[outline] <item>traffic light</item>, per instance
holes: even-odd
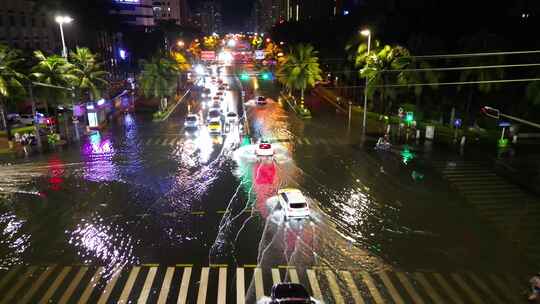
[[[240,77],[240,79],[246,81],[247,79],[248,81],[250,77],[249,76],[246,72],[243,72]]]
[[[264,72],[261,74],[261,78],[264,80],[271,80],[272,78],[272,74],[269,72]]]
[[[501,118],[500,117],[500,111],[497,109],[488,106],[484,106],[481,108],[481,112],[487,116],[497,119]]]
[[[413,112],[406,112],[405,121],[410,124],[411,123],[413,122],[414,118]]]

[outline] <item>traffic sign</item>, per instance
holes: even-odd
[[[507,121],[499,121],[498,124],[500,127],[510,127],[511,125],[511,123]]]
[[[201,51],[201,60],[206,61],[215,61],[216,59],[216,55],[215,51]]]

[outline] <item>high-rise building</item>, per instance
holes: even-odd
[[[118,16],[121,22],[132,26],[145,27],[150,27],[155,25],[153,9],[154,7],[152,0],[111,0],[112,2],[110,13],[112,15]]]
[[[194,14],[193,23],[201,28],[201,31],[206,34],[218,33],[222,33],[222,15],[221,6],[219,2],[213,1],[206,1],[201,3]]]
[[[174,20],[176,24],[181,25],[187,25],[189,18],[189,9],[188,5],[187,0],[165,0],[161,1],[153,1],[153,8],[154,18],[156,21],[161,20]]]
[[[2,0],[2,4],[0,7],[0,42],[16,48],[29,49],[39,49],[47,51],[51,51],[60,49],[60,38],[58,38],[58,26],[52,17],[46,15],[42,12],[38,12],[33,9],[33,2],[24,0]]]

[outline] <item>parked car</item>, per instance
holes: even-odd
[[[310,211],[308,203],[306,199],[300,190],[292,188],[286,188],[278,190],[278,194],[279,202],[284,211],[284,215],[285,219],[296,217],[299,218],[305,218],[310,216]]]
[[[288,304],[315,304],[315,302],[309,295],[306,289],[303,285],[295,283],[279,283],[272,286],[271,292],[271,304],[287,303]]]
[[[20,117],[20,123],[21,123],[25,125],[33,125],[34,123],[34,118],[32,114],[21,114]]]

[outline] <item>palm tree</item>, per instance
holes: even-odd
[[[81,48],[77,47],[75,51],[70,54],[72,66],[69,71],[72,79],[72,84],[79,96],[88,96],[90,100],[95,100],[101,98],[101,89],[107,85],[106,79],[109,75],[109,73],[102,69],[102,64],[97,61],[97,56],[91,52],[88,48]]]
[[[404,77],[402,70],[408,67],[411,62],[411,56],[409,51],[405,48],[398,45],[394,46],[386,45],[383,47],[379,47],[380,43],[376,41],[368,54],[366,44],[361,44],[358,48],[357,54],[355,60],[355,65],[360,68],[360,76],[368,78],[367,91],[369,96],[373,97],[377,92],[380,100],[381,112],[385,112],[385,105],[387,110],[390,110],[392,106],[392,101],[397,97],[396,90],[391,89],[387,90],[386,86],[397,82],[397,80]],[[388,105],[385,104],[388,98]]]
[[[13,96],[16,92],[24,89],[21,80],[25,77],[21,73],[17,71],[18,65],[23,59],[20,56],[19,52],[5,45],[0,45],[0,110],[4,124],[6,128],[8,139],[11,139],[11,127],[7,118],[7,110],[5,101]]]
[[[35,51],[34,55],[38,62],[32,69],[31,78],[42,84],[36,87],[36,95],[44,102],[47,113],[49,110],[49,105],[57,105],[66,103],[70,96],[68,89],[77,78],[69,72],[74,68],[66,59],[58,55],[46,56],[40,51]]]
[[[141,59],[140,64],[142,71],[139,77],[139,82],[143,95],[149,98],[158,98],[160,101],[160,110],[162,111],[166,109],[167,105],[167,97],[173,95],[177,77],[180,71],[176,63],[170,57],[158,55],[151,58],[150,61],[142,60]]]
[[[301,96],[301,105],[303,108],[305,90],[315,86],[316,82],[323,80],[321,76],[322,72],[318,62],[317,52],[314,49],[312,45],[299,44],[289,50],[289,54],[286,55],[278,70],[278,80],[290,90],[300,90]]]

